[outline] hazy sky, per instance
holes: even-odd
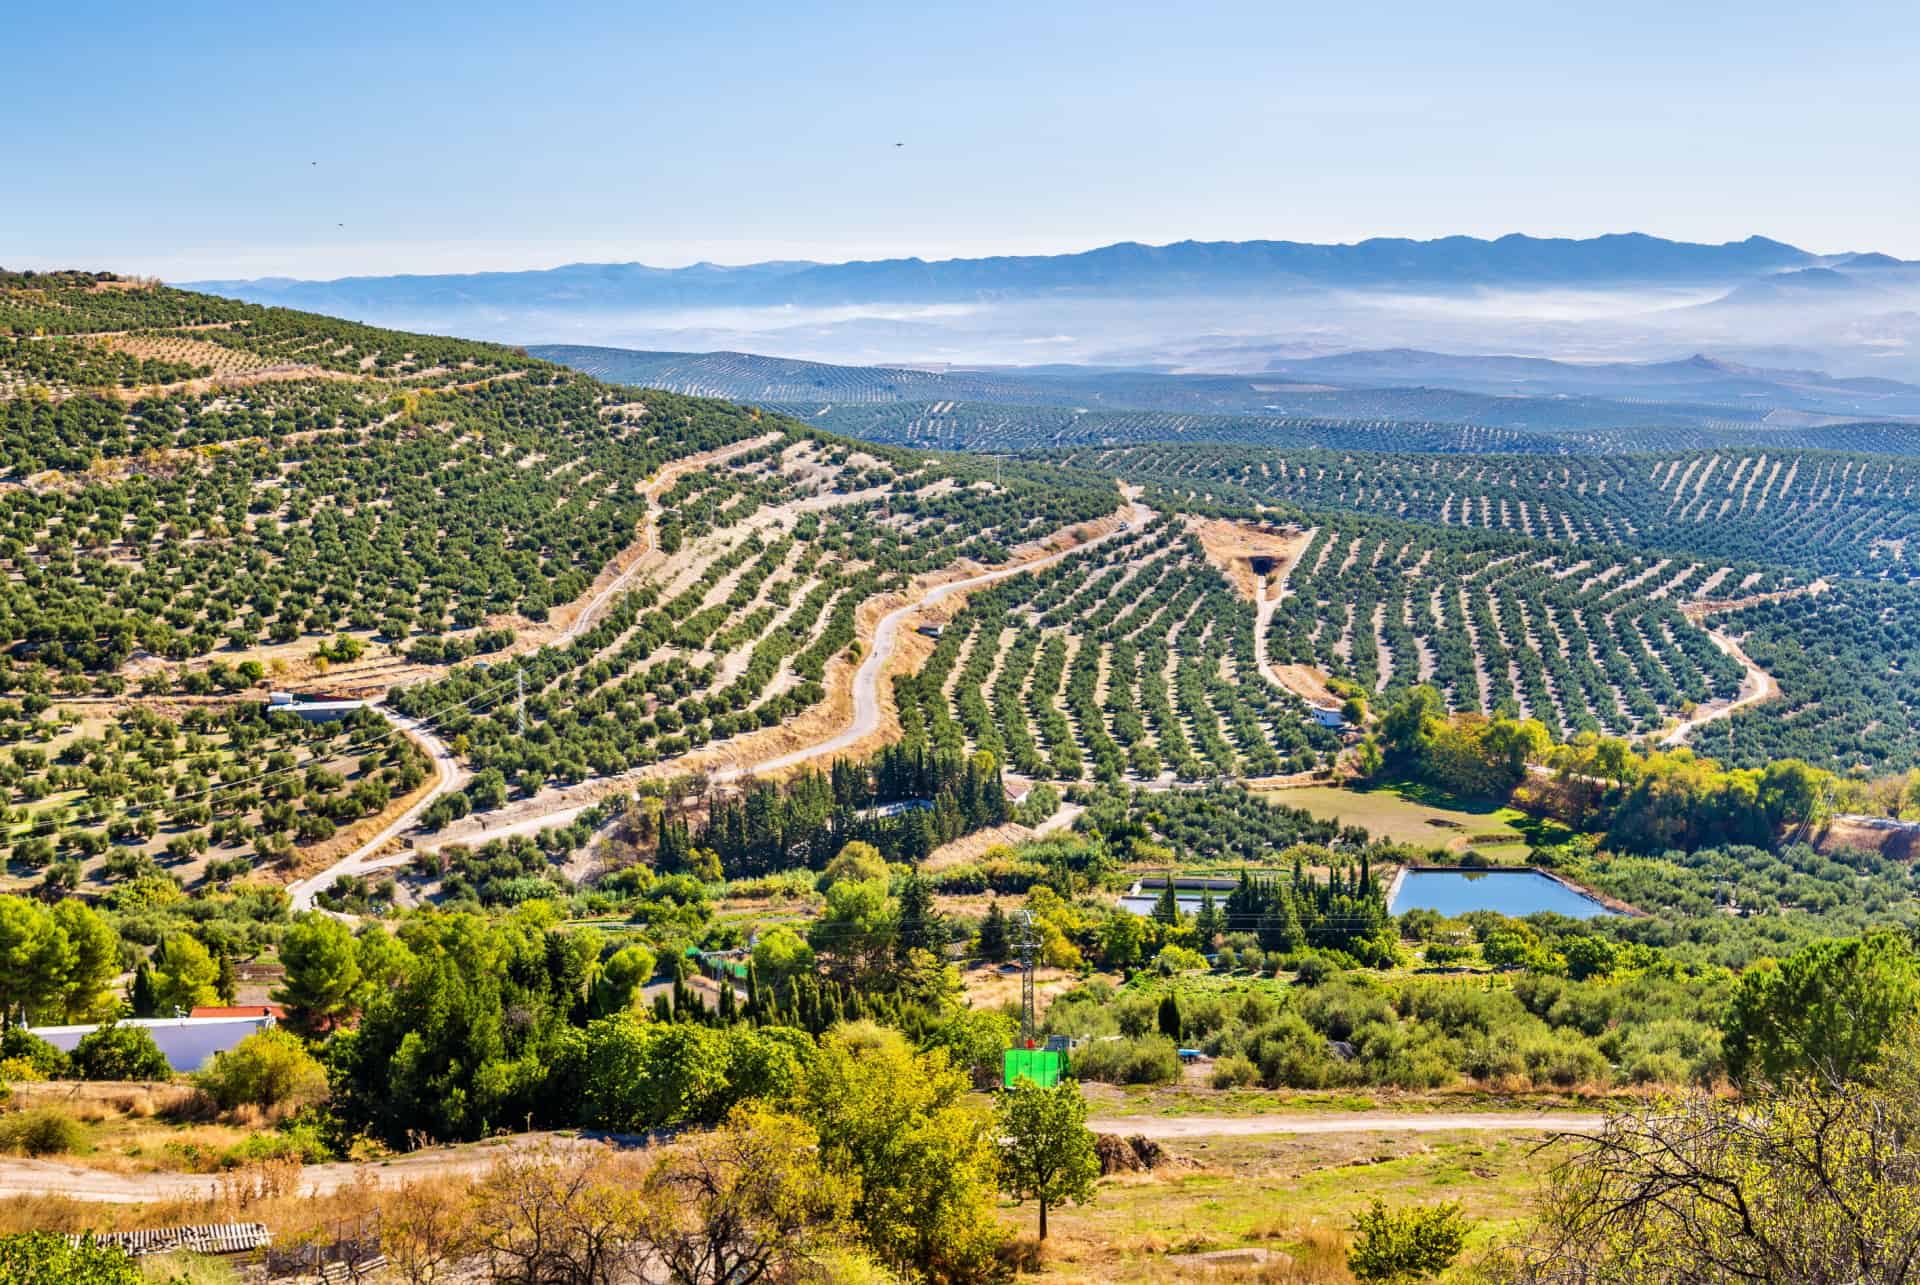
[[[0,24],[7,134],[0,192],[0,266],[96,266],[185,278],[534,267],[581,259],[686,262],[1060,251],[1124,240],[1277,238],[1345,242],[1373,235],[1586,235],[1626,229],[1714,242],[1763,233],[1819,251],[1876,249],[1919,258],[1920,3],[1747,0],[1204,2],[886,4],[636,3],[7,3]]]

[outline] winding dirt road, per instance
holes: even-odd
[[[881,725],[880,681],[896,650],[903,625],[915,615],[947,599],[1008,578],[1049,567],[1073,555],[1095,547],[1151,520],[1153,511],[1136,500],[1129,501],[1127,522],[1115,529],[1048,554],[935,586],[919,599],[891,611],[878,622],[872,645],[854,676],[854,715],[848,726],[827,739],[771,759],[744,766],[737,764],[715,771],[713,780],[733,780],[750,772],[772,772],[849,749],[877,731]]]
[[[898,647],[902,627],[916,614],[949,598],[1010,577],[1045,568],[1151,521],[1154,511],[1129,495],[1124,525],[1049,553],[934,586],[921,597],[888,613],[878,622],[872,643],[853,678],[854,715],[848,725],[822,740],[770,759],[730,763],[709,774],[715,782],[732,781],[753,773],[773,772],[848,750],[880,730],[882,715],[879,684]],[[404,727],[429,749],[441,771],[436,787],[373,838],[324,871],[289,887],[295,912],[314,909],[314,896],[344,876],[365,874],[404,865],[410,853],[383,853],[383,848],[406,831],[441,796],[464,783],[465,776],[450,750],[420,723],[376,705],[390,720]],[[566,825],[600,801],[595,797],[576,801],[563,798],[553,807],[463,832],[444,841],[477,847],[491,841]],[[646,564],[639,557],[587,604],[559,639],[561,646],[584,627],[584,623]],[[759,439],[730,447],[704,461],[710,463],[762,444]],[[663,490],[669,483],[664,473],[653,485]]]
[[[1686,744],[1694,730],[1709,723],[1725,719],[1745,708],[1778,697],[1780,690],[1777,681],[1753,662],[1733,639],[1716,631],[1708,630],[1707,635],[1717,648],[1743,666],[1745,671],[1739,691],[1731,701],[1724,703],[1712,703],[1680,722],[1660,739],[1661,746],[1670,748]]]

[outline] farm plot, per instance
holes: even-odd
[[[1449,453],[1491,451],[1566,451],[1570,446],[1556,437],[1511,429],[1445,422],[1287,415],[1227,415],[1146,409],[1092,410],[1068,405],[1028,406],[947,400],[934,402],[795,402],[778,409],[832,431],[888,444],[989,452],[1042,450],[1080,445],[1111,446],[1145,442],[1210,443],[1297,448],[1364,444],[1376,449]]]
[[[983,749],[1020,776],[1066,781],[1261,776],[1311,768],[1336,744],[1330,735],[1305,727],[1303,706],[1266,685],[1254,669],[1253,610],[1208,563],[1198,542],[1173,519],[1163,517],[1140,531],[978,593],[944,627],[932,654],[917,674],[895,681],[903,726],[943,747]]]
[[[935,477],[913,460],[887,461],[843,444],[787,439],[684,478],[664,498],[674,506],[660,523],[664,560],[643,586],[625,594],[570,644],[454,670],[442,680],[401,689],[391,699],[404,713],[433,715],[478,774],[464,794],[443,800],[427,820],[436,826],[518,795],[626,772],[787,723],[826,699],[829,664],[850,654],[863,604],[904,586],[909,576],[1020,544],[1081,519],[1109,514],[1117,497],[1104,487],[1045,496],[1003,488],[982,490],[951,473]],[[525,708],[474,704],[491,692],[524,686]]]
[[[597,414],[602,395],[582,383],[569,390],[504,387],[489,398],[436,397],[429,420],[374,428],[366,434],[191,455],[148,473],[67,488],[10,488],[0,493],[0,561],[12,574],[0,590],[0,640],[58,667],[113,670],[139,649],[171,660],[346,630],[403,638],[448,628],[471,629],[504,612],[532,621],[585,590],[603,565],[633,539],[646,508],[640,483],[667,459],[755,432],[751,418],[732,408],[668,428],[610,424]]]
[[[362,712],[332,723],[308,723],[256,700],[186,705],[166,713],[158,709],[49,706],[45,697],[0,700],[0,841],[5,844],[7,880],[15,887],[30,884],[51,895],[76,889],[126,889],[120,909],[138,908],[141,891],[173,884],[145,882],[155,874],[214,887],[263,869],[291,869],[335,839],[336,831],[381,811],[425,782],[430,772],[424,755],[375,714]]]
[[[1714,618],[1714,627],[1738,639],[1745,652],[1780,684],[1779,700],[1702,728],[1690,742],[1702,753],[1747,767],[1792,756],[1838,772],[1875,776],[1905,770],[1920,762],[1920,588],[1910,585],[1841,582],[1827,592],[1764,601]]]
[[[1310,509],[1348,509],[1454,527],[1505,532],[1583,545],[1621,545],[1717,559],[1779,563],[1824,573],[1907,580],[1920,565],[1920,463],[1907,458],[1774,449],[1729,449],[1549,459],[1538,455],[1479,455],[1469,458],[1345,451],[1243,451],[1142,447],[1075,454],[1067,462],[1153,482],[1178,499],[1275,503]]]
[[[1693,593],[1726,576],[1725,569],[1705,562],[1641,556],[1605,548],[1569,548],[1480,533],[1456,533],[1353,516],[1341,522],[1328,518],[1293,567],[1271,622],[1266,648],[1273,662],[1315,665],[1374,692],[1389,693],[1426,681],[1442,691],[1453,708],[1486,712],[1507,709],[1542,720],[1558,739],[1584,730],[1627,736],[1656,730],[1663,720],[1693,705],[1734,696],[1744,671],[1679,609]],[[1752,588],[1778,588],[1785,582],[1778,573],[1758,573]]]

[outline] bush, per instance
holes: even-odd
[[[0,1117],[0,1149],[35,1156],[66,1154],[87,1150],[87,1132],[77,1120],[54,1108],[38,1108]]]
[[[1355,1216],[1351,1227],[1355,1238],[1348,1256],[1348,1265],[1354,1276],[1369,1285],[1395,1285],[1427,1279],[1447,1270],[1462,1249],[1469,1226],[1457,1202],[1393,1211],[1376,1197],[1368,1210]]]
[[[223,1109],[230,1111],[242,1106],[272,1108],[287,1104],[302,1104],[319,1101],[326,1094],[326,1073],[295,1035],[281,1029],[267,1029],[248,1036],[232,1049],[216,1055],[207,1068],[194,1077],[194,1083]]]
[[[0,1060],[25,1062],[37,1074],[30,1078],[46,1079],[61,1078],[71,1074],[71,1060],[68,1054],[19,1026],[9,1028],[0,1039]],[[9,1079],[26,1079],[31,1077],[10,1074]]]
[[[1181,1076],[1181,1065],[1175,1043],[1163,1036],[1154,1035],[1130,1038],[1099,1040],[1073,1053],[1072,1070],[1081,1079],[1116,1084],[1166,1084],[1178,1081]]]
[[[1212,1087],[1216,1089],[1227,1089],[1249,1085],[1257,1081],[1259,1074],[1258,1069],[1251,1060],[1241,1054],[1233,1054],[1218,1059],[1213,1068],[1211,1078]]]
[[[40,1282],[61,1282],[65,1285],[143,1285],[145,1278],[133,1259],[120,1250],[96,1245],[89,1238],[74,1246],[65,1236],[50,1231],[0,1236],[0,1282],[36,1285]]]
[[[172,1078],[171,1067],[148,1031],[143,1028],[108,1024],[81,1038],[72,1055],[73,1066],[80,1078],[90,1080],[166,1081]]]

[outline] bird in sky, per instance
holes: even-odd
[[[896,141],[894,144],[895,148],[904,147],[904,142],[900,142]]]

